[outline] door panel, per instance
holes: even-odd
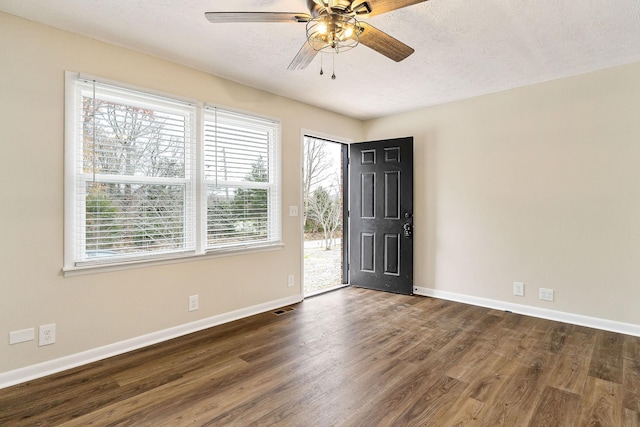
[[[386,274],[398,276],[400,272],[400,234],[386,234],[384,244],[384,267],[385,265],[384,273]]]
[[[400,172],[396,171],[392,171],[390,172],[385,172],[385,201],[384,205],[385,209],[385,219],[400,219]]]
[[[397,139],[350,144],[350,195],[349,236],[351,243],[349,255],[349,283],[354,286],[405,294],[412,294],[413,282],[413,137]]]
[[[361,176],[361,218],[374,219],[375,217],[375,192],[376,186],[375,173],[363,173]]]
[[[361,237],[361,247],[360,266],[360,270],[364,272],[375,273],[375,233],[362,232],[360,235]]]

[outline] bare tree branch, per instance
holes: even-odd
[[[328,177],[331,167],[330,157],[325,148],[325,142],[314,138],[306,137],[304,144],[304,165],[303,188],[303,197],[305,205],[305,222],[306,220],[306,213],[309,200],[311,194],[311,190],[319,185]]]
[[[340,194],[340,180],[338,174],[334,174],[331,181],[329,181],[329,188],[318,187],[312,194],[308,201],[307,212],[308,217],[319,225],[322,229],[324,237],[326,250],[330,250],[334,242],[336,230],[340,227],[341,223],[342,208]]]

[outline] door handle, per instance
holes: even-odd
[[[403,224],[404,236],[405,237],[409,238],[412,237],[412,227],[411,223],[407,222]]]

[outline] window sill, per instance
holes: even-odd
[[[256,246],[248,248],[236,248],[211,251],[201,254],[189,254],[149,260],[139,260],[109,264],[78,266],[70,267],[62,269],[63,277],[72,277],[84,275],[104,273],[147,267],[205,260],[237,255],[242,255],[261,252],[280,250],[285,246],[281,243],[261,246]]]

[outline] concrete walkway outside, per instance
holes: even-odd
[[[338,286],[342,284],[342,249],[341,240],[338,240],[339,244],[334,246],[329,250],[325,250],[324,240],[304,241],[304,291],[305,295],[311,294]]]

